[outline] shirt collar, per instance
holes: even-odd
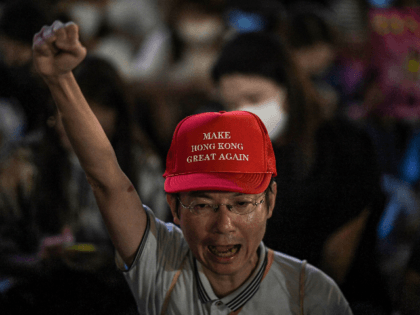
[[[198,293],[199,298],[202,303],[205,303],[216,300],[220,300],[233,311],[235,311],[243,306],[246,302],[250,300],[254,294],[258,291],[267,263],[267,251],[262,241],[258,249],[259,253],[259,259],[257,267],[254,271],[249,279],[237,289],[226,297],[219,299],[215,294],[208,280],[203,271],[202,265],[194,258],[194,270]]]

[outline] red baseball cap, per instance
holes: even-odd
[[[262,121],[254,114],[244,111],[223,112],[208,112],[186,117],[176,127],[166,161],[166,170],[163,176],[165,180],[164,188],[167,193],[204,190],[228,191],[255,194],[265,191],[273,177],[277,176],[275,158],[270,138]]]

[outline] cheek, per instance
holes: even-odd
[[[249,230],[248,234],[254,235],[260,235],[262,239],[262,237],[265,233],[267,219],[266,215],[259,212],[254,212],[245,218],[245,222],[246,230]]]
[[[206,231],[205,223],[201,220],[195,220],[185,216],[181,216],[180,221],[179,219],[179,224],[183,232],[185,238],[189,244],[194,244],[198,242],[205,237]]]
[[[182,229],[185,240],[187,243],[190,249],[195,257],[201,257],[203,252],[203,243],[205,240],[207,235],[206,234],[203,228],[196,224],[197,225],[181,225],[181,229]]]
[[[260,226],[266,219],[266,217],[261,214],[260,211],[255,211],[251,213],[245,218],[246,223],[250,226]]]

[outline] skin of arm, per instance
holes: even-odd
[[[71,71],[86,57],[86,50],[79,41],[78,26],[71,22],[66,24],[56,21],[50,26],[45,26],[34,36],[33,49],[33,59],[35,67],[48,86],[59,112],[68,137],[94,192],[95,197],[114,246],[125,263],[130,266],[133,260],[146,228],[146,215],[139,197],[130,181],[120,168],[114,151],[106,135],[83,95]]]

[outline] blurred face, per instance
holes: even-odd
[[[310,76],[319,74],[323,72],[333,61],[335,57],[335,53],[331,45],[322,43],[320,43],[308,48],[296,49],[293,51],[298,67],[306,74]]]
[[[263,203],[258,205],[253,212],[243,215],[236,214],[228,210],[226,206],[220,206],[217,211],[205,216],[199,216],[180,206],[176,210],[176,199],[168,196],[168,201],[174,216],[174,222],[180,226],[195,258],[203,265],[205,274],[210,280],[222,276],[227,276],[242,282],[246,280],[256,266],[258,261],[257,250],[265,234],[267,218],[271,217],[274,206],[275,193],[253,195],[230,192],[221,192],[206,191],[202,192],[196,192],[180,193],[180,200],[184,205],[188,205],[195,201],[214,204],[233,204],[241,198],[250,198],[257,203],[265,198]],[[179,217],[176,215],[179,210]]]
[[[117,120],[117,114],[115,110],[104,107],[99,105],[94,102],[90,102],[90,106],[109,139],[111,139],[115,132],[115,128]],[[56,114],[59,115],[55,118],[54,125],[55,129],[60,139],[61,145],[68,151],[72,151],[72,147],[70,142],[65,131],[61,118],[60,114]]]
[[[198,7],[191,7],[187,6],[181,10],[177,19],[175,26],[180,37],[186,44],[198,44],[200,45],[212,43],[219,39],[224,30],[223,20],[219,15],[204,11]]]
[[[20,66],[24,65],[31,60],[32,56],[32,46],[9,38],[6,36],[0,36],[0,49],[3,56],[4,62],[9,66]]]
[[[236,110],[241,107],[250,106],[256,106],[276,98],[280,93],[284,93],[284,88],[277,84],[274,80],[260,76],[255,75],[233,74],[229,74],[221,77],[219,85],[221,97],[223,101],[229,110]],[[282,109],[286,111],[286,108]]]

